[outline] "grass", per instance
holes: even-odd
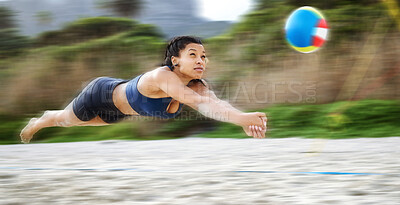
[[[400,102],[393,100],[364,100],[362,101],[336,102],[336,103],[316,105],[277,105],[256,111],[266,112],[269,119],[267,136],[273,138],[296,137],[336,139],[368,137],[381,137],[400,136]],[[196,137],[215,138],[249,138],[244,133],[242,128],[228,123],[213,123],[194,120],[141,120],[137,121],[125,121],[109,126],[92,127],[48,128],[39,131],[32,142],[41,143],[70,142],[85,141],[112,140],[148,140],[171,139],[188,136],[195,129],[213,126],[217,126],[215,130],[195,135]],[[15,117],[0,116],[0,144],[14,144],[21,143],[18,136],[20,131],[27,122],[27,119]]]

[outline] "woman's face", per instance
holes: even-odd
[[[179,65],[179,70],[181,73],[194,79],[200,79],[205,71],[206,63],[205,61],[206,59],[205,49],[204,49],[203,45],[194,43],[190,43],[184,49],[180,51],[180,56],[178,57],[172,57],[172,63],[174,64],[178,63]]]

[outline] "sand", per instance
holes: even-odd
[[[172,140],[140,141],[111,141],[41,144],[0,145],[0,204],[149,204],[371,204],[400,204],[400,137],[389,138],[368,138],[336,140],[290,138],[282,139],[221,139],[187,138]],[[325,172],[340,172],[335,174]]]

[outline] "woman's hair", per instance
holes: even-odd
[[[166,50],[165,51],[164,64],[163,62],[162,66],[168,66],[172,69],[174,69],[174,65],[172,64],[171,57],[174,56],[179,57],[179,52],[185,48],[188,44],[193,43],[199,44],[203,45],[200,39],[196,37],[190,36],[179,36],[171,39],[167,46]]]

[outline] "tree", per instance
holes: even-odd
[[[17,55],[21,53],[25,50],[30,47],[30,40],[28,37],[20,35],[17,26],[15,19],[14,21],[15,12],[8,8],[0,5],[0,59],[10,57]]]
[[[358,1],[352,0],[329,0],[325,1],[317,0],[256,0],[257,5],[257,9],[260,10],[274,7],[277,3],[279,4],[283,4],[297,7],[306,6],[310,6],[315,7],[319,9],[332,9],[340,6],[349,5],[359,5],[363,6],[368,5],[375,4],[380,2],[380,0],[356,0]]]
[[[22,36],[18,34],[18,30],[11,28],[9,29],[0,29],[0,59],[3,58],[11,57],[17,55],[21,53],[26,49],[30,47],[30,41],[28,37]]]
[[[53,19],[53,15],[52,12],[48,11],[40,11],[35,14],[35,17],[38,23],[42,25],[50,24],[51,23]]]
[[[340,6],[349,5],[359,5],[364,6],[378,3],[381,1],[379,0],[359,0],[355,1],[343,0],[331,0],[327,1],[315,0],[288,0],[289,5],[298,6],[296,7],[304,6],[306,5],[315,7],[321,9],[332,9]]]
[[[119,16],[126,17],[136,16],[139,12],[142,4],[141,0],[98,0],[96,5],[100,8],[104,8],[109,9],[114,13]]]
[[[13,28],[17,27],[14,18],[14,12],[8,8],[3,6],[0,6],[0,29],[4,29]]]

